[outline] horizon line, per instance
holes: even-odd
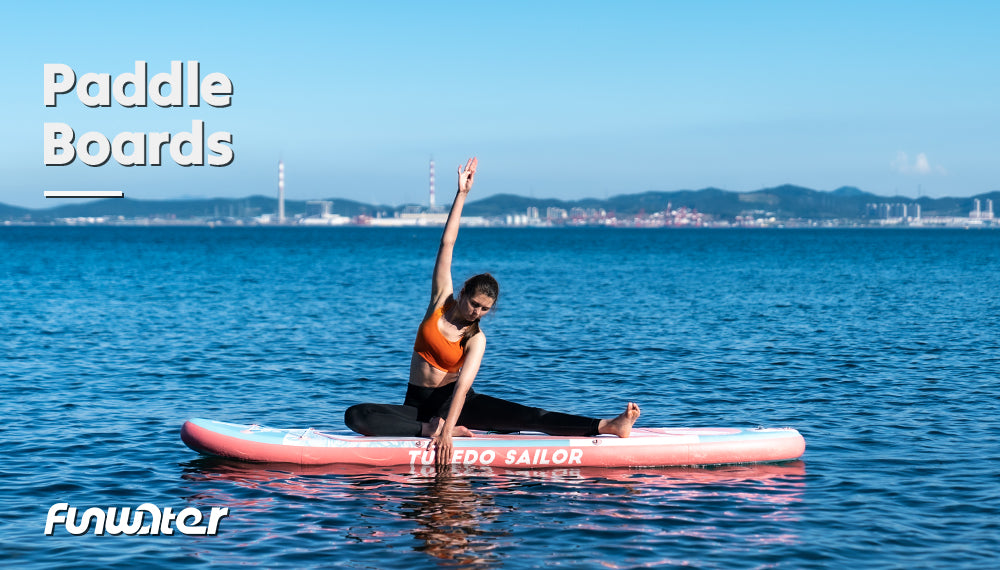
[[[469,202],[469,204],[501,196],[509,196],[536,201],[574,202],[587,201],[605,202],[615,198],[650,194],[695,193],[716,190],[722,192],[736,194],[751,194],[777,190],[789,187],[818,193],[831,194],[841,190],[854,190],[876,198],[893,199],[902,199],[918,202],[923,200],[960,199],[973,199],[991,194],[1000,193],[1000,189],[967,196],[947,196],[933,197],[924,195],[916,197],[902,195],[888,196],[874,194],[852,186],[842,186],[832,190],[819,190],[789,183],[750,191],[741,191],[727,190],[712,186],[702,188],[698,190],[685,189],[675,190],[650,190],[628,194],[618,194],[605,198],[588,197],[571,199],[555,198],[541,198],[506,192],[497,193]],[[140,202],[171,202],[223,200],[228,201],[239,201],[258,197],[278,201],[277,197],[259,193],[235,198],[218,196],[212,197],[142,198],[126,198],[123,191],[44,191],[45,198],[68,198],[101,200],[106,199],[122,199]],[[298,202],[323,201],[345,201],[368,206],[390,207],[394,208],[425,204],[413,202],[404,202],[393,205],[365,203],[354,199],[342,197],[330,197],[326,198],[286,198],[285,201]],[[43,210],[60,206],[35,207],[21,206],[0,202],[0,206],[4,206],[29,210]]]

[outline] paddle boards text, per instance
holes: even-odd
[[[45,107],[57,107],[61,97],[75,91],[76,99],[88,108],[113,107],[113,102],[124,108],[146,108],[150,103],[161,108],[188,107],[197,108],[203,103],[218,109],[231,106],[234,91],[232,81],[224,73],[214,72],[202,76],[199,61],[188,61],[186,69],[182,61],[171,61],[169,71],[158,73],[149,78],[147,61],[135,61],[133,71],[120,74],[113,79],[110,73],[84,73],[78,77],[70,65],[59,63],[45,63],[43,72],[43,94]],[[43,161],[46,166],[70,165],[77,159],[89,166],[102,166],[112,158],[123,166],[158,166],[162,163],[164,146],[168,149],[170,158],[180,166],[227,166],[234,161],[233,134],[227,131],[219,131],[206,135],[205,121],[195,119],[190,121],[190,131],[174,132],[125,132],[109,137],[98,131],[89,131],[77,136],[76,131],[66,122],[45,122],[43,128]]]

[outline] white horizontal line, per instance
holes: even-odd
[[[45,198],[124,198],[124,191],[44,191]]]

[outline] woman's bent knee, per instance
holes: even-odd
[[[363,435],[372,435],[368,421],[371,411],[371,404],[358,404],[350,407],[345,411],[344,418],[345,425],[351,430]]]

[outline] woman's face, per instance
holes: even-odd
[[[461,313],[462,318],[468,321],[475,321],[488,312],[492,307],[494,303],[494,299],[483,293],[477,293],[471,296],[462,293],[459,300],[458,307]]]

